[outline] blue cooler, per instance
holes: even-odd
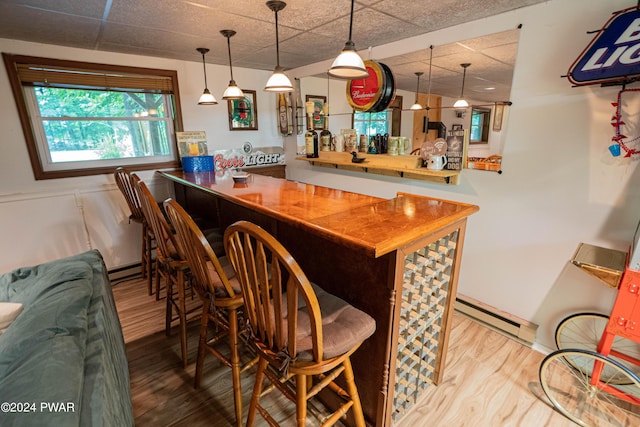
[[[213,156],[185,156],[181,158],[182,160],[182,167],[184,172],[201,172],[212,171],[215,169],[214,160]]]

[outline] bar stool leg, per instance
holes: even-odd
[[[252,394],[249,408],[248,413],[246,425],[248,427],[253,427],[255,420],[256,410],[259,404],[260,394],[261,396],[264,377],[264,372],[268,364],[267,360],[261,357],[260,356],[259,360],[256,373],[254,387]]]
[[[343,361],[344,371],[344,375],[346,383],[347,390],[353,402],[352,408],[354,413],[354,417],[357,427],[365,427],[365,422],[362,408],[354,378],[350,357],[348,357]]]
[[[209,311],[210,301],[203,301],[203,310],[201,320],[201,325],[200,329],[198,351],[196,363],[196,370],[195,375],[194,386],[197,390],[199,387],[202,375],[204,358],[205,354],[207,337],[207,333],[209,318]]]
[[[307,376],[299,374],[295,376],[296,386],[296,396],[297,400],[296,405],[297,423],[298,427],[304,427],[306,423],[307,409]]]
[[[236,426],[241,427],[242,425],[242,395],[240,374],[241,368],[240,364],[238,340],[238,323],[237,308],[232,308],[228,310],[229,328],[229,335],[231,351],[231,361],[232,377],[234,396],[234,400],[236,419]]]
[[[187,328],[186,310],[185,291],[184,272],[182,268],[178,268],[177,275],[178,296],[180,329],[181,339],[181,350],[183,365],[186,368],[188,364],[188,351]]]

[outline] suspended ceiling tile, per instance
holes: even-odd
[[[14,7],[29,11],[49,12],[58,15],[63,15],[101,19],[104,15],[106,0],[85,0],[81,1],[65,0],[58,0],[54,1],[48,0],[17,0],[15,1],[8,1],[2,2]]]
[[[100,29],[100,21],[93,18],[87,18],[80,16],[48,12],[44,10],[36,10],[23,8],[8,4],[0,4],[0,37],[14,38],[29,41],[93,49],[98,38]],[[55,20],[55,26],[51,25],[52,20]]]

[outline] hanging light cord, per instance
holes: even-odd
[[[352,41],[352,32],[353,20],[354,6],[355,0],[352,0],[351,3],[350,22],[349,31],[349,35],[348,40],[351,41]]]
[[[463,79],[461,91],[461,99],[464,98],[464,88],[466,76],[466,71],[467,67],[463,66]]]
[[[205,85],[205,89],[209,88],[208,87],[207,82],[206,68],[205,57],[205,53],[202,53],[203,67],[204,75]]]
[[[275,15],[276,35],[276,44],[277,64],[277,68],[280,68],[279,57],[279,45],[278,26],[278,10],[275,10]]]
[[[432,63],[432,61],[433,45],[430,45],[430,61],[429,65],[428,86],[428,94],[426,110],[429,111],[430,107],[431,84]]]
[[[227,36],[228,48],[229,63],[231,80],[233,81],[234,80],[233,76],[232,63],[231,57],[230,40],[230,36]]]

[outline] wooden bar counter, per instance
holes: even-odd
[[[311,281],[371,315],[376,321],[377,330],[352,357],[356,381],[368,423],[379,426],[392,425],[413,405],[427,387],[438,384],[442,377],[467,217],[478,210],[478,206],[401,193],[392,199],[384,199],[266,176],[251,175],[247,184],[235,184],[230,175],[217,175],[212,172],[190,173],[172,171],[158,173],[173,183],[174,197],[192,214],[224,228],[239,219],[251,220],[276,236],[296,259]]]

